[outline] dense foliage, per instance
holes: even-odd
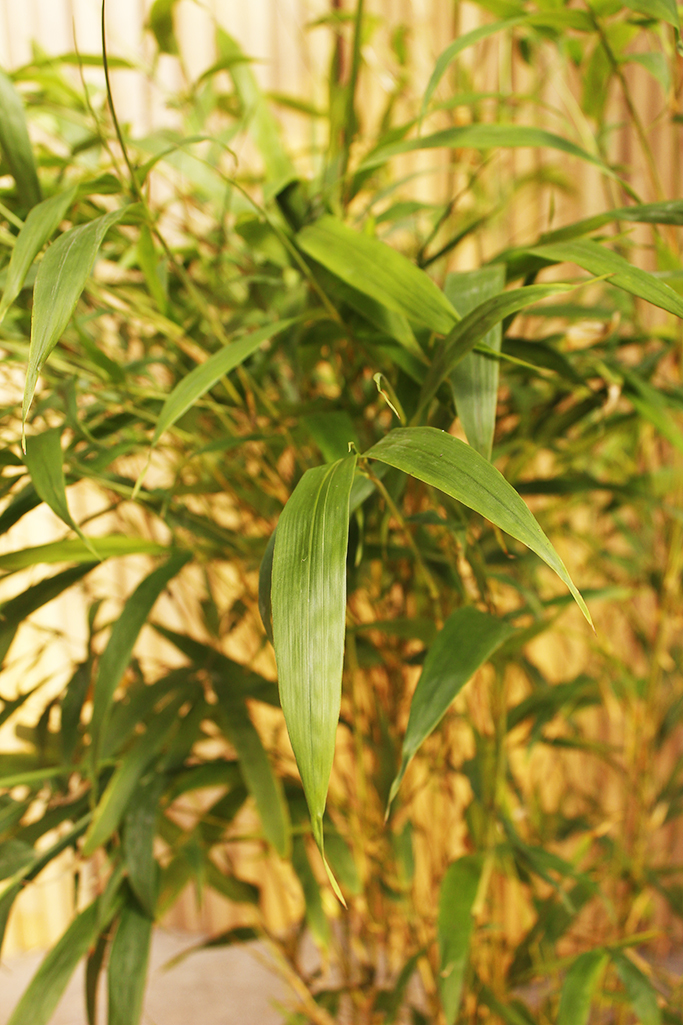
[[[458,37],[441,55],[424,96],[414,97],[407,32],[366,17],[360,0],[353,15],[335,10],[324,23],[333,40],[326,110],[298,97],[265,97],[238,43],[217,27],[215,65],[172,99],[181,127],[136,138],[115,118],[110,89],[85,82],[97,56],[41,56],[0,82],[2,300],[0,333],[6,386],[1,480],[4,585],[0,645],[8,673],[15,673],[13,639],[30,615],[71,588],[82,604],[88,636],[66,686],[51,691],[34,726],[16,725],[24,749],[2,755],[0,933],[19,893],[68,849],[78,913],[16,1008],[10,1025],[45,1025],[78,961],[87,954],[86,1001],[92,1023],[99,975],[108,973],[109,1025],[140,1021],[151,931],[190,882],[241,906],[239,923],[210,943],[266,942],[294,994],[290,1022],[586,1022],[593,1011],[609,1021],[681,1022],[681,987],[651,957],[663,949],[661,925],[683,914],[680,874],[671,856],[681,804],[681,384],[681,200],[670,199],[630,82],[653,76],[676,153],[680,150],[680,30],[674,0],[578,3],[486,0],[483,26]],[[363,61],[372,33],[387,37],[394,85],[375,124],[362,117],[363,98],[380,89]],[[556,227],[582,165],[604,186],[604,213]],[[584,83],[581,135],[547,95],[548,67]],[[64,524],[63,538],[17,550],[12,531],[44,503]],[[177,54],[172,1],[156,0],[149,22],[160,54]],[[443,201],[418,199],[423,150],[444,163]],[[626,111],[637,154],[631,169],[615,163],[614,102]],[[515,211],[550,210],[546,232],[510,243]],[[117,559],[138,579],[117,608],[105,581]],[[500,83],[481,85],[484,63],[465,58],[497,46]],[[0,725],[22,713],[27,689],[3,699]],[[275,105],[310,145],[285,146]],[[161,661],[145,657],[143,628],[163,640]],[[300,954],[307,933],[321,951],[313,971]],[[505,67],[523,71],[525,93],[515,92]],[[533,149],[533,165],[516,165],[510,154]],[[286,921],[271,912],[278,886]]]

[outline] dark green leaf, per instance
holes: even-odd
[[[92,570],[96,564],[91,562],[84,565],[74,567],[46,579],[28,588],[22,593],[0,606],[0,662],[4,659],[19,627],[26,617],[57,597]]]
[[[596,987],[607,961],[607,954],[602,950],[586,951],[577,957],[568,970],[563,984],[557,1021],[557,1025],[586,1025],[589,1019],[591,1005]]]
[[[470,939],[473,927],[472,908],[477,894],[482,868],[481,858],[476,855],[465,855],[449,866],[441,885],[437,926],[440,964],[439,982],[442,1004],[447,1025],[453,1025],[458,1013],[469,955]]]
[[[41,201],[41,191],[34,158],[25,118],[23,104],[11,80],[4,72],[0,71],[0,148],[14,179],[21,202],[28,207],[32,207]]]
[[[162,773],[156,773],[146,780],[137,789],[134,802],[127,809],[124,820],[123,847],[124,859],[128,874],[128,881],[143,910],[150,918],[154,917],[157,889],[157,866],[154,856],[154,842],[160,798],[167,784],[167,779]]]
[[[61,429],[56,428],[45,431],[38,435],[31,435],[26,440],[26,466],[30,474],[37,494],[62,521],[77,533],[92,556],[98,557],[95,549],[72,518],[67,502],[65,479],[63,469],[63,454],[61,444]]]
[[[626,955],[620,952],[613,952],[612,958],[631,1005],[641,1025],[660,1025],[662,1018],[661,1011],[658,1004],[656,991],[647,977]]]
[[[108,1025],[138,1025],[141,1017],[152,931],[152,920],[138,910],[133,902],[129,901],[123,908],[110,953],[108,968]]]

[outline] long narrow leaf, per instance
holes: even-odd
[[[16,184],[21,202],[28,207],[32,207],[41,201],[41,191],[22,102],[11,80],[4,72],[0,71],[0,148]]]
[[[33,435],[26,439],[26,466],[30,474],[37,494],[64,523],[76,532],[92,556],[98,558],[97,551],[74,520],[68,508],[65,479],[63,469],[63,454],[61,446],[61,430],[56,428],[45,431],[38,435]]]
[[[440,334],[447,334],[459,319],[457,312],[429,276],[401,254],[380,240],[355,231],[336,218],[324,216],[298,233],[295,239],[302,250],[346,283],[392,310]]]
[[[8,269],[4,291],[0,303],[0,323],[20,292],[32,263],[46,242],[51,238],[74,201],[78,188],[74,186],[55,195],[33,207],[17,237]]]
[[[440,963],[439,984],[446,1025],[454,1025],[460,1004],[469,954],[470,939],[473,926],[472,911],[478,888],[482,869],[481,859],[475,855],[466,855],[450,865],[442,882],[439,901],[438,926],[437,924]]]
[[[357,458],[353,455],[334,463],[307,471],[291,496],[279,520],[273,560],[272,581],[273,628],[281,701],[310,812],[314,836],[322,853],[324,848],[323,815],[334,754],[337,725],[340,710],[345,628],[346,590],[346,561],[349,520],[349,500]]]
[[[450,615],[429,650],[411,704],[410,714],[403,744],[400,770],[392,784],[388,804],[393,801],[409,763],[423,742],[435,728],[458,693],[476,671],[514,631],[505,621],[486,614],[472,607],[466,607],[457,610]]]
[[[129,537],[122,534],[89,539],[91,545],[86,545],[83,540],[72,539],[28,548],[0,555],[0,570],[14,572],[34,565],[70,562],[92,562],[93,549],[100,561],[110,558],[133,554],[144,554],[152,556],[160,556],[170,552],[167,547],[143,538]]]
[[[73,567],[30,587],[19,595],[0,606],[0,663],[4,659],[19,627],[26,617],[61,594],[88,573],[96,564],[91,561],[83,565]]]
[[[108,1025],[138,1025],[141,1017],[152,933],[152,920],[138,910],[131,900],[123,909],[111,950],[108,967]]]
[[[107,645],[100,659],[93,697],[93,710],[90,728],[95,761],[98,754],[99,742],[110,708],[114,693],[129,662],[138,636],[156,601],[171,579],[178,573],[191,557],[189,553],[182,553],[173,556],[163,565],[154,571],[141,582],[128,600],[119,618],[114,625]]]
[[[644,974],[623,952],[613,952],[612,958],[631,1005],[641,1025],[661,1025],[662,1015],[657,998],[657,992],[650,981]]]
[[[598,981],[607,961],[607,954],[599,950],[585,952],[578,956],[567,972],[562,990],[557,1021],[557,1025],[586,1025],[589,1019],[591,1004]]]
[[[65,232],[48,249],[40,265],[35,281],[30,344],[22,413],[22,419],[26,420],[41,368],[66,328],[86,284],[106,232],[126,215],[130,213],[130,209],[122,208]]]
[[[469,443],[485,458],[490,460],[495,426],[499,371],[499,361],[471,351],[452,371],[450,377],[457,411]],[[482,304],[503,291],[505,283],[505,271],[501,265],[492,265],[469,273],[449,274],[445,282],[444,293],[464,317]],[[502,330],[500,321],[481,339],[481,343],[497,352],[501,350]]]
[[[562,561],[534,517],[515,490],[496,469],[468,445],[446,433],[430,427],[397,428],[369,450],[364,456],[392,465],[443,491],[485,517],[535,552],[553,569],[570,590],[588,622],[592,622],[584,601],[571,579]]]

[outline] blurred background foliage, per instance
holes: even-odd
[[[683,994],[666,958],[680,940],[682,787],[681,590],[681,297],[681,64],[678,14],[672,2],[482,0],[434,7],[431,63],[411,5],[334,3],[311,14],[303,29],[314,56],[307,92],[260,88],[260,69],[229,31],[203,11],[208,59],[198,74],[179,26],[191,4],[157,0],[148,11],[143,54],[109,59],[115,100],[127,74],[149,82],[158,120],[144,125],[120,106],[114,123],[97,48],[53,56],[40,49],[2,80],[0,215],[2,390],[2,753],[0,931],[20,947],[22,912],[51,871],[67,882],[52,951],[11,1022],[45,1023],[77,960],[87,954],[86,1000],[92,1021],[98,977],[108,973],[110,1024],[139,1020],[152,921],[193,926],[216,945],[263,940],[293,990],[291,1022],[586,1022],[591,1012],[614,1022],[680,1022]],[[349,908],[341,908],[325,878],[279,704],[268,610],[269,538],[303,471],[368,447],[415,415],[491,454],[455,374],[419,409],[426,365],[436,357],[434,335],[354,278],[353,252],[342,267],[339,247],[313,253],[312,229],[333,214],[364,238],[383,240],[432,277],[462,313],[510,285],[562,281],[574,287],[492,324],[477,364],[497,402],[491,458],[532,509],[590,604],[595,633],[538,558],[459,502],[392,470],[368,483],[350,518],[346,655],[341,716],[325,823],[326,851]],[[415,756],[385,822],[415,684],[440,627],[462,609],[495,615],[507,628]],[[34,258],[59,231],[82,227],[83,252],[64,251],[66,274],[42,305]],[[22,397],[27,366],[41,373],[22,442]],[[35,209],[33,248],[20,274],[17,235]],[[307,934],[320,951],[313,963],[302,954]]]

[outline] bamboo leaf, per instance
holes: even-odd
[[[657,992],[647,977],[626,955],[620,952],[612,952],[612,958],[631,1005],[640,1025],[661,1025],[662,1015],[657,999]]]
[[[531,126],[474,123],[469,125],[446,129],[430,135],[382,146],[371,153],[361,162],[358,172],[384,165],[391,158],[410,152],[437,148],[486,150],[504,148],[532,148],[555,149],[599,167],[605,175],[615,178],[614,172],[600,159],[568,140],[549,131]]]
[[[140,912],[133,902],[129,901],[123,908],[110,953],[108,968],[108,1025],[138,1025],[141,1018],[144,993],[146,983],[152,930],[152,919]]]
[[[86,284],[106,232],[131,211],[130,207],[114,211],[65,232],[49,247],[39,267],[34,289],[31,335],[21,421],[25,422],[41,369],[66,328]]]
[[[138,636],[156,601],[169,582],[191,558],[190,553],[181,553],[174,556],[144,579],[129,598],[119,618],[113,626],[109,640],[100,660],[94,688],[92,717],[90,727],[94,764],[98,756],[100,740],[109,712],[114,693],[130,660]]]
[[[33,435],[26,439],[26,466],[31,476],[36,493],[65,524],[75,531],[92,556],[98,558],[97,551],[73,519],[69,510],[67,501],[65,479],[63,469],[63,454],[61,446],[61,429],[57,428],[45,431],[38,435]]]
[[[242,695],[232,687],[230,681],[215,675],[213,685],[225,714],[223,718],[224,729],[237,754],[243,778],[256,803],[266,837],[282,857],[287,857],[290,845],[289,817],[280,781],[274,774],[260,737],[251,720]]]
[[[67,540],[28,548],[0,555],[0,569],[9,572],[14,572],[34,565],[70,562],[92,562],[93,550],[99,560],[133,554],[143,554],[153,556],[167,555],[170,551],[167,547],[143,538],[129,537],[122,534],[89,539],[92,549],[79,539]]]
[[[196,367],[180,381],[165,401],[158,419],[152,441],[152,446],[156,445],[163,433],[177,421],[191,406],[217,383],[221,378],[241,364],[266,341],[296,323],[297,317],[267,325],[221,349],[204,362]]]
[[[621,0],[624,6],[638,13],[641,13],[654,20],[662,20],[675,27],[680,34],[680,22],[676,0]]]
[[[429,276],[404,256],[380,240],[355,231],[336,218],[326,215],[297,233],[296,242],[304,252],[349,285],[397,313],[440,334],[447,334],[459,319],[457,312]]]
[[[472,909],[476,896],[482,869],[481,857],[474,855],[465,855],[449,866],[441,885],[437,926],[440,964],[439,982],[442,1004],[447,1025],[453,1025],[458,1013],[469,955],[470,939],[473,927]]]
[[[61,594],[88,573],[96,564],[91,561],[83,565],[71,568],[28,588],[16,597],[0,605],[0,663],[4,659],[19,627],[29,615]]]
[[[269,539],[260,565],[259,572],[258,604],[260,617],[267,637],[273,644],[272,619],[272,575],[273,557],[276,531],[273,531]]]
[[[418,412],[415,419],[418,419],[436,393],[441,383],[454,371],[456,366],[505,318],[551,296],[570,290],[572,286],[561,284],[534,285],[501,293],[486,300],[465,316],[448,334],[435,356],[422,388]]]
[[[160,798],[167,784],[167,779],[162,772],[152,776],[137,788],[135,799],[125,813],[123,841],[123,852],[128,874],[128,882],[146,915],[153,919],[157,892],[157,866],[153,849]]]
[[[90,825],[86,834],[82,851],[85,857],[90,856],[96,849],[107,841],[118,827],[145,772],[154,759],[178,720],[178,710],[187,699],[185,694],[181,694],[151,719],[144,734],[140,735],[127,753],[111,778],[96,808]]]
[[[335,463],[308,470],[303,476],[280,516],[275,544],[272,579],[273,628],[281,701],[290,738],[299,769],[311,817],[314,837],[324,857],[323,816],[334,753],[341,698],[341,682],[344,648],[346,596],[346,559],[348,543],[349,501],[357,457],[353,455]]]
[[[41,191],[24,112],[23,103],[11,80],[4,72],[0,70],[0,148],[16,184],[18,194],[22,203],[28,207],[32,207],[41,201]]]
[[[458,693],[475,672],[514,631],[505,621],[486,614],[472,607],[465,607],[456,610],[449,616],[430,647],[412,699],[408,724],[404,738],[400,770],[392,784],[389,799],[389,806],[397,793],[408,765],[423,742],[436,727]]]
[[[327,951],[330,941],[330,925],[323,908],[319,884],[311,867],[303,836],[297,835],[293,840],[291,859],[292,866],[302,888],[305,904],[307,925],[319,946]]]
[[[527,250],[531,254],[554,263],[573,262],[596,276],[609,275],[609,282],[683,319],[683,300],[672,288],[649,273],[630,263],[615,252],[589,239],[576,240],[534,247]]]
[[[562,561],[534,517],[515,490],[496,469],[468,445],[446,433],[430,427],[397,428],[365,453],[365,457],[379,460],[412,475],[444,492],[484,516],[503,530],[523,543],[543,559],[568,587],[588,622],[592,624],[589,612],[578,590],[573,583]]]
[[[471,351],[452,371],[450,377],[457,411],[469,443],[485,458],[490,460],[495,426],[499,371],[498,361]],[[469,273],[449,274],[445,282],[444,293],[464,317],[481,305],[485,301],[503,292],[505,284],[505,271],[501,265],[492,265]],[[500,321],[481,339],[481,343],[497,352],[501,351],[502,329]]]
[[[0,303],[0,322],[21,291],[28,272],[34,260],[46,242],[51,238],[74,201],[78,188],[74,186],[64,192],[59,193],[33,207],[17,237],[8,268],[4,291]]]
[[[568,970],[563,984],[557,1021],[557,1025],[586,1025],[589,1019],[591,1004],[598,981],[607,961],[607,954],[599,949],[579,955]]]
[[[116,909],[116,902],[111,903],[108,912],[102,916],[101,899],[94,902],[78,915],[60,939],[45,957],[10,1018],[8,1025],[47,1025],[78,963],[89,950],[100,930],[106,926]]]

